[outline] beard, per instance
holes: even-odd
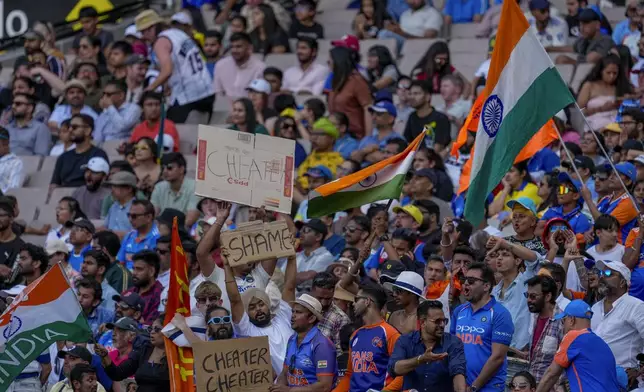
[[[132,282],[133,280],[133,285],[139,288],[144,287],[145,287],[150,283],[150,279],[148,278],[142,278],[144,279],[133,277]]]
[[[543,300],[541,301],[536,303],[528,304],[528,308],[531,313],[540,313],[543,309],[545,305],[544,301]]]
[[[270,316],[269,316],[262,312],[258,312],[255,316],[256,317],[249,320],[256,326],[261,328],[267,326],[270,322],[271,321]]]
[[[219,327],[213,334],[211,331],[210,336],[215,340],[225,340],[230,339],[233,337],[233,333],[232,326],[222,326],[224,327]]]
[[[85,141],[85,136],[83,135],[76,135],[72,133],[70,136],[70,140],[74,143],[79,144],[77,143],[81,143]]]

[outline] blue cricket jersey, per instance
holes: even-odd
[[[467,384],[470,385],[478,376],[492,353],[492,344],[497,343],[510,346],[514,332],[514,327],[510,312],[492,296],[489,302],[481,308],[474,312],[469,302],[459,306],[454,311],[450,331],[461,339],[464,345],[465,355],[467,359]],[[504,392],[507,370],[507,358],[502,366],[486,385],[479,388],[479,392]]]

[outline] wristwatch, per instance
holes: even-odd
[[[389,241],[389,235],[387,234],[385,234],[381,236],[380,235],[379,240],[380,242],[384,242]]]
[[[470,392],[477,392],[479,388],[477,387],[472,385],[470,388]]]

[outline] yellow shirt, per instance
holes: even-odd
[[[304,189],[308,189],[308,177],[304,176],[304,175],[310,168],[321,165],[326,166],[332,173],[335,177],[337,167],[344,161],[343,157],[337,152],[317,152],[313,151],[302,163],[298,169],[298,180],[300,184]]]
[[[507,207],[507,204],[510,200],[514,200],[520,197],[526,197],[530,199],[538,206],[542,203],[542,199],[537,195],[538,188],[535,184],[531,183],[527,183],[522,189],[513,191],[509,193],[504,202],[503,207],[503,211],[511,212],[511,209]],[[495,196],[495,202],[499,196],[500,198],[500,193],[499,195]]]
[[[193,37],[198,44],[203,48],[205,41],[205,35],[202,33],[198,31],[194,30],[193,33]]]

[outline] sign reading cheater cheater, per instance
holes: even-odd
[[[295,142],[289,139],[253,134],[203,125],[199,125],[198,134],[196,183],[195,190],[196,195],[234,202],[255,207],[265,206],[266,209],[287,213],[291,213],[294,177],[294,160]]]

